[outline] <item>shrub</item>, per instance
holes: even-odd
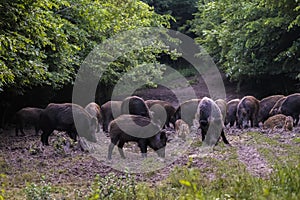
[[[91,189],[91,193],[88,198],[89,200],[108,199],[125,199],[123,200],[130,199],[136,199],[136,185],[134,177],[128,173],[126,173],[124,177],[120,177],[113,173],[109,173],[108,175],[104,177],[99,177],[101,176],[97,175],[92,185]]]
[[[27,185],[25,189],[26,199],[29,200],[51,200],[52,198],[51,192],[52,188],[52,187],[50,183],[46,183],[45,178],[46,177],[42,177],[42,180],[40,185],[38,185],[34,183],[27,183]]]

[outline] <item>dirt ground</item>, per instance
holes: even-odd
[[[0,135],[0,174],[6,174],[12,190],[17,190],[24,187],[27,182],[39,182],[43,176],[54,185],[63,185],[64,187],[79,188],[84,193],[88,192],[89,187],[97,174],[104,176],[113,171],[121,176],[125,173],[114,168],[110,167],[105,158],[106,152],[103,153],[104,157],[98,158],[86,152],[82,151],[78,145],[70,143],[68,137],[59,133],[52,134],[49,147],[42,147],[40,144],[40,136],[36,136],[33,129],[26,129],[26,136],[15,136],[13,125]],[[192,166],[202,169],[209,168],[213,168],[212,163],[206,161],[203,157],[212,157],[222,160],[226,159],[227,154],[219,152],[231,148],[235,148],[240,162],[244,164],[249,172],[256,176],[265,177],[272,172],[272,165],[258,152],[259,144],[252,143],[253,136],[243,133],[248,131],[261,132],[265,137],[274,138],[280,143],[291,143],[300,137],[300,127],[296,127],[291,133],[282,134],[279,129],[272,133],[259,129],[239,130],[235,128],[227,128],[225,132],[232,147],[228,147],[223,144],[218,145],[214,151],[210,151],[202,152],[198,145],[186,145],[189,147],[172,158],[164,166],[153,172],[141,173],[135,174],[138,180],[156,184],[166,178],[175,166],[182,166],[187,164],[192,156]],[[145,99],[159,99],[168,101],[177,106],[178,102],[171,91],[163,87],[159,87],[156,89],[146,89],[142,91],[136,93]],[[199,79],[196,84],[193,85],[198,97],[208,96],[203,80]],[[227,99],[231,99],[245,95],[235,93],[235,86],[225,82]],[[109,139],[101,132],[104,149],[107,149]],[[193,143],[200,143],[200,137],[194,129],[193,136]],[[134,147],[128,146],[125,150],[126,156],[131,151],[139,151]],[[207,171],[205,175],[212,180],[214,176],[211,171]],[[118,151],[113,156],[116,160],[119,158]],[[172,147],[172,141],[168,146],[167,153]],[[280,152],[285,151],[279,147],[276,151]],[[178,89],[184,91],[184,88]],[[298,142],[294,145],[300,145]],[[180,147],[181,143],[176,148]]]

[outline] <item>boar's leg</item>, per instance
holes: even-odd
[[[108,159],[111,160],[112,156],[112,152],[114,148],[115,144],[111,142],[108,149]]]
[[[52,132],[53,131],[43,131],[42,135],[41,136],[41,140],[43,145],[49,146],[48,138],[49,136]]]
[[[222,130],[221,135],[222,139],[225,144],[230,145],[225,135],[224,130]]]
[[[123,152],[123,147],[125,143],[124,141],[119,141],[118,146],[118,150],[121,157],[121,158],[125,159],[124,150]]]
[[[207,133],[209,126],[209,124],[207,120],[200,120],[199,122],[201,131],[202,139],[203,142],[205,139],[205,137]]]
[[[146,141],[145,141],[141,139],[140,139],[138,143],[139,148],[140,146],[141,153],[143,158],[146,158],[147,156],[147,148]]]
[[[108,126],[110,122],[110,119],[105,119],[107,118],[103,119],[103,123],[102,127],[104,132],[108,132]]]
[[[241,119],[241,116],[239,116],[236,122],[236,126],[240,129],[243,129],[243,119]]]

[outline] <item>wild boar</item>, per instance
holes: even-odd
[[[190,127],[193,125],[193,122],[195,118],[195,113],[196,115],[198,105],[201,100],[202,99],[193,99],[186,101],[181,104],[176,110],[174,114],[171,118],[171,122],[175,128],[175,124],[176,120],[181,119],[187,123]]]
[[[135,96],[130,96],[126,98],[125,98],[122,103],[121,108],[121,113],[124,114],[139,115],[144,117],[151,118],[150,116],[150,112],[148,107],[145,102],[141,97]]]
[[[292,123],[293,125],[293,120],[290,116],[286,116],[282,114],[277,114],[275,115],[270,117],[265,121],[263,125],[263,129],[271,129],[271,131],[272,133],[275,128],[284,128],[284,130],[292,130],[293,126],[291,127]]]
[[[277,101],[283,97],[285,96],[281,95],[273,95],[262,99],[259,104],[258,122],[262,122],[262,123],[270,117],[270,112],[272,108],[273,108]]]
[[[26,135],[25,134],[23,129],[25,124],[29,124],[34,125],[35,129],[35,133],[37,136],[40,129],[39,125],[39,121],[40,115],[43,109],[39,108],[29,107],[25,107],[27,108],[23,108],[18,111],[15,116],[16,118],[16,127],[15,132],[17,137],[18,136],[19,129],[22,135]]]
[[[104,132],[108,132],[108,126],[111,121],[121,115],[121,109],[122,101],[108,101],[100,107],[102,116],[102,127]]]
[[[166,127],[170,127],[170,122],[171,118],[174,114],[176,110],[175,109],[172,105],[172,104],[166,101],[158,100],[146,100],[145,102],[152,113],[152,119],[156,122],[163,123],[161,122],[165,121],[164,125],[165,129]],[[164,119],[164,117],[162,113],[161,114],[161,109],[163,109],[165,111],[166,115],[166,119]],[[157,105],[161,107],[156,107]]]
[[[296,126],[297,125],[299,121],[300,107],[300,93],[296,93],[288,96],[287,97],[283,102],[280,108],[279,109],[279,113],[283,114],[287,116],[291,116],[294,120],[294,126]]]
[[[223,115],[222,117],[221,111],[216,103],[211,99],[207,97],[203,97],[198,106],[197,111],[196,118],[199,123],[199,128],[201,129],[202,141],[203,141],[205,145],[212,146],[216,145],[220,137],[222,137],[223,142],[228,145],[230,144],[225,136],[224,129]]]
[[[279,112],[279,108],[280,108],[283,102],[284,102],[287,97],[283,97],[278,100],[277,101],[272,108],[269,113],[269,116],[274,116],[272,115],[280,114]]]
[[[237,122],[237,115],[236,117],[238,102],[239,104],[240,99],[233,99],[227,102],[227,109],[225,121],[225,125],[226,127],[229,123],[231,128],[233,125],[234,127],[235,122]]]
[[[244,96],[240,101],[237,108],[237,118],[238,122],[237,124],[239,128],[247,128],[249,124],[249,120],[250,121],[251,127],[258,127],[258,118],[257,120],[259,108],[259,102],[255,97],[251,96]]]
[[[284,124],[284,130],[287,131],[292,131],[293,129],[293,118],[291,116],[287,116],[287,117]]]
[[[124,114],[126,115],[121,115],[117,118],[112,121],[109,125],[109,133],[111,140],[108,150],[108,159],[112,159],[112,152],[115,145],[118,145],[119,152],[122,158],[125,158],[125,156],[122,148],[126,142],[132,141],[137,142],[142,154],[142,157],[147,157],[147,146],[153,149],[157,153],[159,157],[165,157],[165,149],[167,138],[165,131],[160,129],[159,127],[152,122],[149,118],[138,115],[134,115]]]
[[[179,120],[176,120],[175,125],[175,132],[178,137],[185,139],[186,137],[186,136],[190,134],[190,129],[188,124],[181,119],[177,119]]]
[[[97,127],[96,131],[99,132],[100,130],[100,126],[102,123],[102,119],[100,107],[97,103],[93,102],[92,102],[87,105],[86,105],[85,109],[91,116],[96,118],[97,120]]]
[[[40,121],[40,127],[43,132],[41,136],[41,140],[43,145],[49,145],[48,139],[51,133],[55,130],[62,131],[66,131],[67,134],[76,142],[78,133],[81,137],[85,137],[88,141],[95,142],[96,140],[95,135],[96,129],[97,119],[93,117],[83,108],[77,104],[67,103],[60,104],[50,103],[41,113],[39,123]]]

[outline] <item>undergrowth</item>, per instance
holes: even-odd
[[[277,166],[271,176],[266,179],[253,176],[248,173],[243,173],[231,174],[225,178],[218,174],[214,179],[210,180],[203,176],[198,168],[190,168],[186,166],[180,167],[176,167],[167,179],[152,186],[148,183],[142,182],[137,182],[133,176],[129,174],[123,175],[118,175],[111,173],[104,177],[96,176],[90,188],[90,193],[83,198],[88,200],[107,199],[145,199],[149,200],[178,199],[197,199],[201,200],[208,199],[224,200],[235,199],[264,199],[268,200],[287,199],[296,200],[300,195],[300,165],[294,166]],[[25,189],[26,199],[31,200],[39,199],[43,200],[52,199],[52,195],[53,189],[50,183],[43,181],[38,185],[33,183],[27,185]],[[0,193],[0,199],[2,197]]]

